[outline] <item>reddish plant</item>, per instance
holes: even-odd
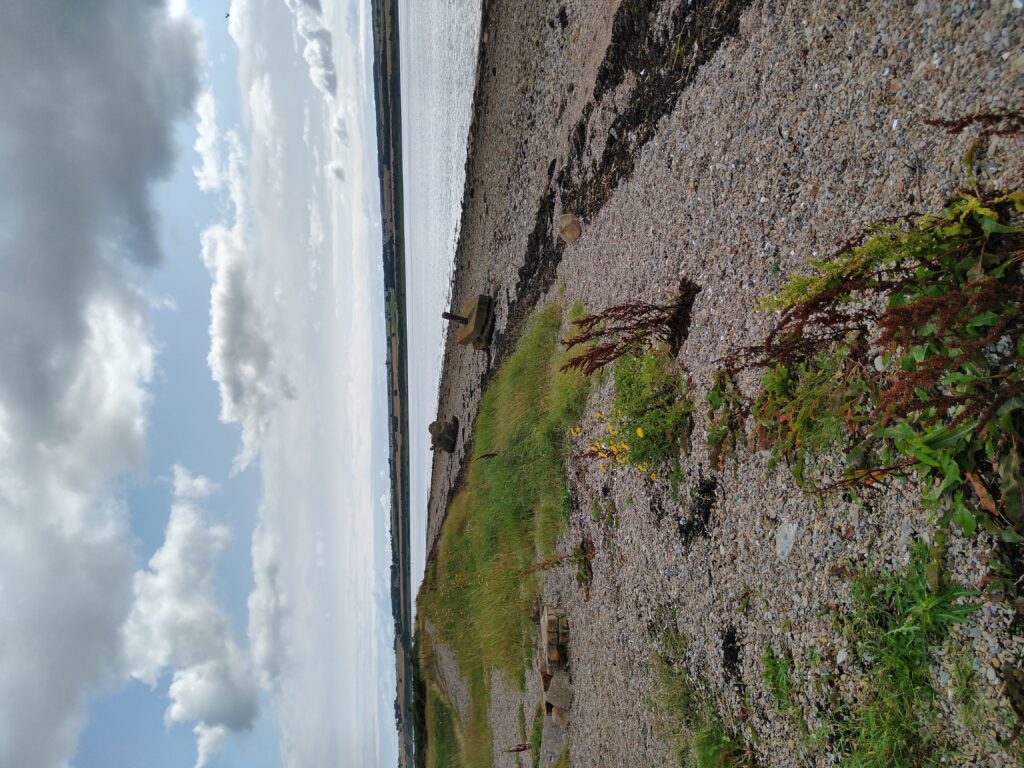
[[[562,366],[561,371],[576,370],[588,376],[627,353],[641,351],[657,341],[667,345],[673,356],[678,352],[689,331],[693,303],[700,287],[683,277],[678,294],[670,301],[661,305],[639,302],[633,302],[616,305],[576,321],[577,333],[563,342],[569,351],[580,346],[585,349]]]

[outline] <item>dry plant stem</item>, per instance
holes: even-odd
[[[693,303],[700,288],[694,283],[684,278],[676,297],[664,305],[636,302],[618,304],[575,322],[578,333],[563,342],[568,350],[580,347],[592,346],[566,363],[561,370],[577,370],[588,376],[627,353],[638,351],[656,341],[666,344],[675,356],[688,334]]]

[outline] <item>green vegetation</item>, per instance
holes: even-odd
[[[723,467],[725,459],[734,452],[743,433],[746,407],[742,396],[731,374],[723,368],[716,372],[711,389],[706,398],[708,406],[707,425],[707,446],[709,458],[712,464],[719,468]]]
[[[540,586],[533,568],[539,560],[550,556],[567,519],[568,496],[564,476],[568,428],[581,418],[589,382],[576,371],[559,371],[565,361],[558,344],[562,316],[560,306],[552,305],[540,310],[528,323],[516,347],[484,392],[474,431],[473,451],[465,484],[450,505],[433,563],[428,569],[418,599],[419,615],[433,624],[454,655],[469,684],[471,703],[470,721],[463,729],[467,741],[465,754],[469,765],[490,765],[491,745],[487,717],[490,669],[499,669],[511,684],[520,685],[532,646],[529,613]]]
[[[618,429],[630,440],[629,461],[634,465],[670,462],[677,465],[680,452],[686,450],[692,428],[694,405],[687,395],[687,384],[682,370],[665,348],[651,348],[640,354],[627,354],[617,360],[614,367],[615,399],[615,421]]]
[[[451,708],[438,696],[431,692],[428,696],[428,715],[430,719],[430,729],[429,750],[427,756],[427,768],[462,768],[455,716]]]
[[[551,768],[570,768],[570,754],[568,744],[565,744],[558,760],[554,764]]]
[[[975,672],[973,664],[973,654],[971,646],[961,641],[949,644],[950,655],[952,659],[951,685],[953,696],[953,700],[957,707],[959,718],[964,725],[973,728],[979,725],[982,715],[980,696],[975,679]]]
[[[777,656],[771,647],[767,647],[761,659],[763,670],[763,680],[768,691],[771,695],[779,712],[790,712],[794,706],[793,694],[792,667],[790,660],[784,656]]]
[[[540,752],[542,741],[544,713],[544,705],[539,702],[535,711],[530,734],[530,743],[533,757],[532,764],[533,768],[539,768],[540,758]]]
[[[946,750],[934,707],[935,693],[930,682],[932,651],[942,643],[953,625],[963,622],[976,607],[963,601],[974,594],[938,578],[937,590],[929,582],[930,551],[922,543],[912,547],[910,564],[904,572],[863,572],[851,585],[855,608],[845,620],[843,631],[851,647],[851,658],[869,662],[867,686],[844,719],[831,725],[842,746],[844,765],[853,768],[897,768],[935,764]]]
[[[676,628],[674,615],[670,615],[661,637],[662,650],[654,656],[657,679],[655,715],[658,727],[669,742],[679,764],[691,768],[744,768],[751,765],[746,749],[729,735],[712,703],[703,696],[698,686],[685,669],[686,641]]]
[[[963,193],[937,215],[918,218],[907,227],[885,226],[845,248],[829,261],[811,261],[812,275],[794,276],[780,292],[762,302],[762,308],[781,312],[781,318],[764,343],[734,352],[729,359],[731,370],[755,367],[766,369],[752,408],[757,443],[790,465],[798,484],[822,490],[841,487],[857,492],[893,476],[917,475],[922,480],[924,503],[943,525],[955,521],[968,536],[980,525],[1004,542],[1020,543],[1024,529],[1024,493],[1019,456],[1024,439],[1024,280],[1021,273],[1024,249],[1018,229],[1008,224],[1015,211],[1024,211],[1024,191],[985,196]],[[829,456],[844,454],[845,466],[828,472]],[[727,390],[716,381],[714,411]]]

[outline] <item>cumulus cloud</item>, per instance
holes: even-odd
[[[213,93],[207,89],[199,97],[196,107],[198,117],[196,142],[193,147],[201,159],[201,165],[193,168],[199,189],[206,192],[218,190],[222,184],[221,162],[219,147],[219,138],[216,121],[216,109]]]
[[[269,424],[270,417],[282,399],[293,396],[293,388],[278,362],[264,311],[253,282],[254,265],[250,253],[249,214],[243,167],[243,152],[232,134],[229,164],[229,189],[234,211],[234,221],[230,227],[223,223],[214,224],[201,234],[202,258],[212,276],[209,366],[221,394],[221,420],[240,424],[242,429],[242,445],[235,462],[235,470],[244,469],[255,457]]]
[[[132,557],[126,510],[113,488],[115,477],[141,466],[145,441],[147,392],[154,362],[145,297],[134,282],[160,259],[156,218],[150,204],[152,184],[170,171],[174,155],[174,123],[190,115],[198,88],[198,29],[187,15],[170,16],[162,0],[96,0],[87,4],[44,0],[5,5],[0,30],[0,168],[0,384],[0,584],[9,587],[0,591],[0,765],[41,768],[67,763],[85,720],[85,700],[92,689],[121,679],[119,629],[131,609]]]
[[[324,27],[321,16],[322,10],[319,0],[286,0],[287,5],[295,15],[297,30],[304,42],[303,56],[308,65],[311,81],[328,97],[333,99],[337,92],[337,75],[333,54],[333,41],[331,32]]]
[[[150,559],[148,568],[134,573],[134,604],[123,631],[126,664],[131,676],[154,687],[166,670],[172,670],[166,719],[170,722],[195,722],[198,741],[197,766],[201,767],[229,733],[250,729],[258,711],[258,691],[250,674],[248,658],[233,638],[229,622],[217,603],[214,579],[214,562],[230,538],[226,526],[205,524],[198,503],[214,486],[204,477],[193,476],[181,466],[174,466],[174,497],[162,547]]]

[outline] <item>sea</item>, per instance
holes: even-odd
[[[425,560],[426,519],[432,457],[427,427],[436,417],[445,327],[441,314],[448,307],[461,212],[468,133],[470,125],[482,12],[482,0],[399,0],[402,108],[409,377],[411,576],[414,594],[422,579]]]

